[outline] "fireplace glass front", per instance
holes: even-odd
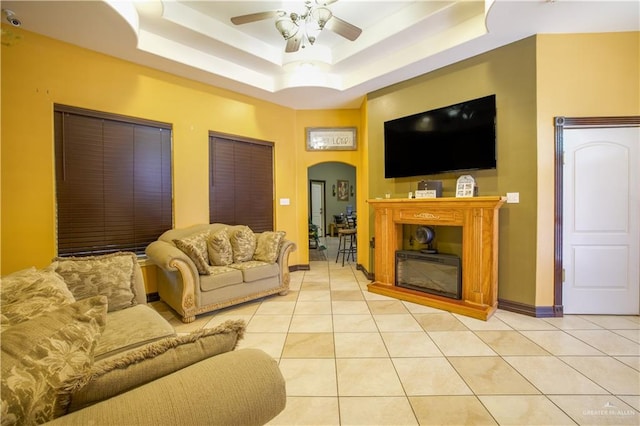
[[[462,293],[461,268],[460,259],[457,255],[443,254],[428,254],[417,251],[400,250],[396,251],[395,274],[397,286],[424,292],[455,299],[461,299]]]

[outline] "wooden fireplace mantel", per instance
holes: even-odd
[[[371,199],[367,201],[374,209],[375,217],[374,222],[375,230],[374,267],[375,281],[368,285],[368,291],[461,314],[486,321],[497,309],[498,237],[498,211],[506,198],[497,196],[467,198],[392,199]],[[458,300],[395,286],[395,252],[402,249],[402,224],[445,226],[455,226],[462,227],[462,299]]]

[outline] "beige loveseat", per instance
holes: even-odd
[[[60,424],[97,425],[257,425],[266,423],[282,411],[286,402],[285,384],[276,362],[264,352],[256,349],[235,349],[244,332],[245,324],[240,320],[229,320],[212,328],[178,335],[166,319],[147,304],[142,274],[135,255],[128,252],[88,258],[59,259],[43,270],[31,268],[3,277],[0,287],[2,306],[1,362],[2,425]]]
[[[284,295],[288,293],[290,280],[288,259],[290,252],[296,249],[295,244],[286,239],[283,232],[272,232],[254,233],[246,226],[216,223],[195,225],[185,228],[168,230],[146,248],[146,253],[149,259],[158,266],[157,283],[159,297],[181,315],[184,322],[192,322],[196,315],[274,294]]]

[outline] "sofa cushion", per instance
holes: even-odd
[[[174,372],[209,357],[233,350],[243,335],[246,326],[243,320],[229,320],[214,328],[201,330],[185,335],[170,337],[146,345],[112,359],[96,362],[84,383],[79,384],[78,388],[72,395],[69,411],[75,411],[89,405],[112,397]],[[212,382],[210,386],[216,386],[216,382]]]
[[[204,275],[208,274],[209,259],[208,256],[207,242],[209,235],[209,231],[205,231],[182,238],[173,240],[174,244],[187,255],[195,264],[199,274]]]
[[[243,280],[246,284],[255,281],[279,276],[279,264],[270,264],[265,262],[252,260],[252,261],[231,264],[230,267],[242,271]]]
[[[233,251],[229,237],[227,227],[217,232],[212,232],[207,241],[207,245],[209,260],[210,264],[214,266],[225,266],[233,263]]]
[[[1,353],[2,425],[17,424],[24,425],[41,424],[63,413],[68,402],[68,393],[83,376],[87,374],[93,362],[93,354],[97,340],[104,327],[107,309],[107,299],[103,296],[97,296],[73,303],[13,326],[2,332]]]
[[[95,353],[95,360],[101,360],[116,355],[120,353],[166,337],[175,335],[175,330],[157,311],[147,305],[138,305],[134,307],[109,313],[107,317],[107,323],[101,338],[98,343]]]
[[[233,259],[234,263],[242,262],[252,260],[255,251],[257,239],[256,236],[248,226],[240,226],[231,233],[230,240],[233,251]]]
[[[109,312],[137,305],[135,289],[137,258],[135,254],[130,252],[119,252],[110,254],[96,256],[55,258],[50,268],[54,270],[61,275],[76,300],[99,295],[107,296]]]
[[[254,260],[270,263],[275,263],[278,258],[280,245],[285,236],[285,232],[281,231],[274,232],[270,231],[266,231],[259,234],[257,238],[256,248],[253,257]]]
[[[74,298],[60,275],[50,270],[38,270],[33,267],[6,276],[1,280],[0,294],[1,306],[0,313],[2,330],[9,326],[14,325],[45,313],[56,310],[62,306],[75,302]]]
[[[200,289],[205,292],[224,287],[240,284],[243,282],[243,275],[237,268],[233,268],[226,266],[209,266],[210,276],[200,276]]]

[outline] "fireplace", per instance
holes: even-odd
[[[374,293],[453,312],[479,319],[486,320],[497,310],[498,278],[498,211],[506,198],[499,196],[486,196],[482,197],[456,198],[443,197],[431,199],[373,199],[367,200],[374,209],[375,244],[374,251],[374,261],[375,281],[368,285],[369,291]],[[403,225],[425,225],[462,227],[462,243],[460,257],[461,297],[456,299],[396,285],[395,257],[397,251],[403,250]]]
[[[459,300],[462,296],[462,277],[459,257],[454,255],[446,254],[422,253],[420,251],[398,250],[396,254],[395,270],[396,286],[402,287]]]

